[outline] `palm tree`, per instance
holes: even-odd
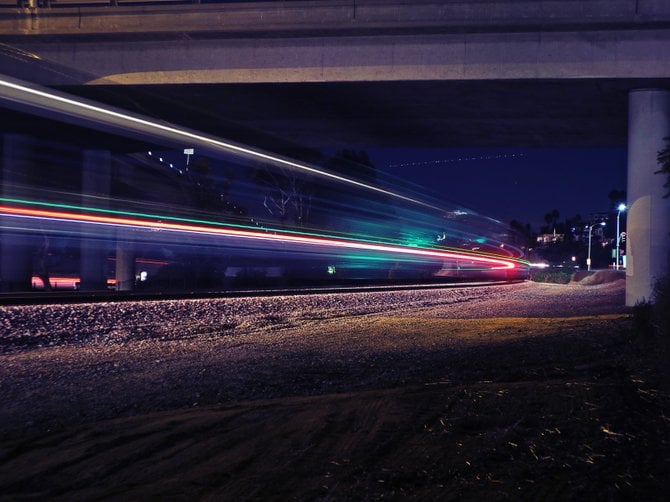
[[[516,220],[512,220],[510,223],[510,227],[513,232],[512,233],[517,236],[522,242],[522,246],[530,248],[534,246],[537,237],[535,233],[533,232],[529,223],[524,224]]]
[[[557,209],[553,209],[550,213],[545,214],[544,219],[547,224],[549,229],[549,233],[556,232],[556,228],[557,224],[560,214]]]

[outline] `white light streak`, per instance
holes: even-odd
[[[182,141],[188,143],[198,143],[207,147],[239,154],[306,172],[390,196],[402,200],[440,211],[444,209],[419,200],[365,183],[331,173],[291,160],[195,132],[179,128],[170,124],[156,122],[137,116],[81,101],[57,93],[35,88],[28,85],[0,78],[0,86],[6,89],[0,95],[12,101],[57,111],[88,120],[100,121],[103,116],[107,118],[106,124],[133,130],[145,134],[149,132],[155,134],[159,132],[162,138]],[[53,102],[66,106],[56,107]]]

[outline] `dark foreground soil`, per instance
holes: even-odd
[[[63,392],[57,379],[81,377],[84,364],[94,392],[105,393],[103,380],[108,377],[111,387],[118,385],[112,373],[91,372],[91,356],[78,366],[75,362],[84,346],[9,351],[2,362],[31,371],[13,379],[5,372],[3,384],[25,389],[21,395],[4,390],[3,440],[0,444],[0,498],[6,500],[38,499],[83,500],[99,499],[328,500],[668,500],[670,457],[667,359],[656,336],[636,331],[631,316],[613,307],[614,313],[574,317],[503,317],[471,319],[436,319],[436,306],[418,316],[364,316],[312,326],[316,345],[301,345],[291,355],[253,359],[255,369],[240,361],[240,372],[249,372],[264,390],[254,394],[252,381],[232,380],[251,389],[247,399],[187,407],[151,406],[151,392],[141,391],[145,403],[128,410],[116,403],[114,412],[86,418],[72,411],[78,405],[64,395],[60,413],[49,404],[48,391]],[[178,395],[180,386],[158,371],[159,363],[134,378],[150,380]],[[569,296],[602,294],[604,289],[551,289],[553,301],[560,302],[563,290]],[[363,348],[364,356],[332,346],[342,337]],[[290,345],[292,328],[304,341],[306,326],[282,329],[283,340]],[[386,349],[373,355],[363,340],[377,339]],[[132,384],[126,383],[127,391],[109,394],[131,402]],[[197,384],[198,374],[194,370],[184,388]],[[621,291],[609,288],[615,305]],[[25,383],[35,377],[40,390]],[[217,385],[203,377],[201,387]],[[20,417],[34,426],[20,428]],[[334,361],[323,361],[330,352]]]

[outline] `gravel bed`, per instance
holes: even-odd
[[[0,420],[0,439],[61,429],[70,425],[154,411],[296,395],[310,395],[403,385],[439,376],[446,363],[455,366],[480,344],[477,333],[487,333],[487,318],[508,317],[538,318],[623,313],[623,286],[621,281],[595,286],[526,283],[498,286],[274,297],[152,301],[71,305],[0,307]],[[474,335],[467,340],[459,336],[462,320],[472,320],[468,328]]]
[[[593,287],[527,283],[501,286],[351,293],[271,297],[148,301],[70,305],[49,305],[0,307],[0,351],[4,353],[31,348],[93,342],[118,342],[128,339],[185,339],[204,336],[236,336],[269,329],[274,330],[332,319],[368,315],[417,316],[459,318],[481,318],[507,316],[530,317],[584,315],[625,311],[621,283],[613,283]]]

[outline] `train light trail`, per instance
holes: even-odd
[[[187,144],[215,151],[235,154],[263,162],[286,167],[350,185],[439,211],[444,209],[420,200],[333,173],[286,158],[178,127],[171,124],[153,121],[142,117],[73,98],[63,93],[40,89],[20,81],[3,77],[0,81],[0,98],[11,102],[61,115],[70,119],[82,120],[97,128],[103,125],[113,127],[128,136],[132,133],[153,137],[160,140]]]
[[[141,174],[167,193],[180,192],[174,203],[150,203],[125,191],[131,176],[124,171],[114,192],[86,196],[84,204],[76,184],[57,193],[48,188],[43,201],[39,191],[46,189],[36,181],[27,186],[17,184],[0,199],[1,225],[18,236],[28,233],[59,237],[55,241],[66,260],[76,260],[79,252],[69,239],[110,255],[111,244],[135,246],[123,240],[141,242],[153,257],[177,256],[174,267],[163,270],[169,288],[172,274],[184,267],[210,267],[218,272],[217,280],[227,281],[228,269],[272,265],[285,266],[287,278],[293,273],[310,279],[320,277],[314,266],[331,254],[344,278],[352,270],[388,274],[389,278],[407,274],[460,277],[460,271],[514,270],[522,274],[529,264],[519,258],[523,253],[501,242],[507,237],[499,222],[457,209],[450,211],[439,202],[422,201],[424,194],[408,193],[370,181],[361,181],[324,169],[174,125],[0,76],[0,102],[31,113],[128,138],[151,141],[150,159],[116,159],[124,169],[154,168],[154,162],[171,162],[170,156],[152,147],[159,145],[186,147],[185,154],[198,149],[219,163],[215,165],[221,172],[232,159],[231,169],[244,168],[233,197],[216,193],[216,203],[211,203],[209,191],[199,188],[201,180],[191,175],[157,181],[154,172]],[[285,212],[270,212],[262,197],[274,196],[273,190],[284,190],[281,179],[299,184],[290,194],[300,201]],[[259,166],[279,177],[259,190]],[[302,202],[302,196],[315,200],[314,208]],[[259,223],[263,207],[272,215]],[[104,228],[134,230],[116,234]],[[214,188],[220,179],[207,180]],[[228,256],[221,256],[220,249],[227,248]],[[85,207],[89,204],[114,208]],[[303,219],[303,210],[312,217]]]
[[[367,234],[338,232],[327,234],[319,233],[315,231],[298,231],[274,228],[265,226],[261,227],[227,222],[225,224],[217,221],[166,215],[162,215],[142,212],[101,208],[69,204],[0,197],[0,203],[17,204],[21,206],[37,207],[61,210],[74,210],[78,213],[83,211],[95,214],[100,214],[124,217],[138,218],[143,221],[147,219],[152,220],[201,225],[214,228],[221,227],[247,230],[268,232],[290,236],[295,235],[310,237],[335,239],[339,238],[356,242],[397,246],[403,248],[430,247],[428,239],[388,239],[376,238]],[[466,252],[468,256],[474,255],[510,259],[519,263],[526,263],[523,260],[504,255],[477,250],[465,250],[461,248],[446,246],[440,243],[437,249],[444,251],[449,251],[461,254]],[[438,238],[436,242],[442,242]],[[100,222],[99,224],[108,224]]]
[[[410,247],[350,239],[292,233],[237,228],[219,224],[191,223],[170,221],[154,218],[137,218],[114,214],[110,215],[98,209],[96,214],[92,214],[81,207],[82,212],[75,212],[53,209],[37,209],[33,207],[19,207],[0,204],[0,216],[35,219],[39,220],[70,223],[80,223],[127,228],[148,229],[161,231],[234,238],[266,242],[277,242],[287,244],[305,245],[324,248],[346,249],[367,252],[374,252],[411,257],[421,257],[433,259],[470,261],[493,270],[515,269],[517,261],[507,258],[471,253],[449,251],[433,248]]]

